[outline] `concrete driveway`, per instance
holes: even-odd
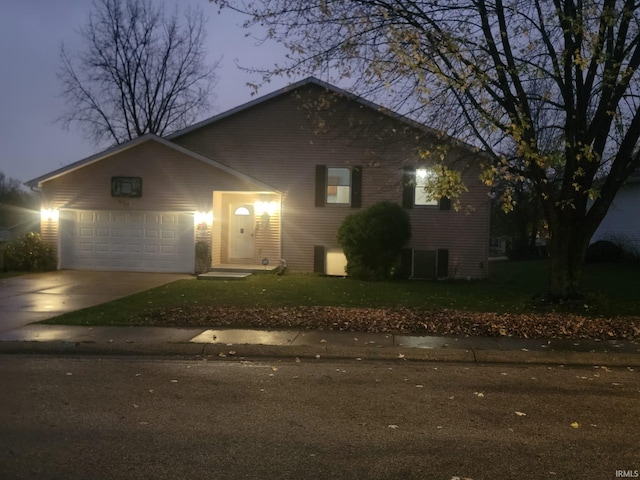
[[[15,329],[30,323],[47,319],[65,313],[110,301],[181,279],[196,278],[186,274],[115,272],[105,272],[70,270],[32,274],[8,278],[0,280],[0,333]]]

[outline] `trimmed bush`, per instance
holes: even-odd
[[[341,225],[338,231],[338,241],[341,245],[347,259],[346,273],[352,278],[364,280],[379,280],[403,277],[400,261],[401,251],[411,237],[411,225],[408,213],[399,205],[389,202],[380,202],[362,211],[348,216]]]
[[[5,269],[11,271],[50,271],[57,269],[57,261],[56,254],[53,247],[42,240],[39,234],[35,233],[28,233],[10,242],[6,247],[4,253]]]

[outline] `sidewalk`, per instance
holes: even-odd
[[[308,331],[292,330],[274,331],[252,330],[220,330],[196,328],[130,327],[94,327],[32,324],[0,334],[0,353],[76,354],[117,355],[197,356],[227,358],[271,357],[320,359],[399,360],[442,361],[446,362],[593,365],[640,367],[640,344],[635,342],[553,339],[530,339],[471,337],[441,337],[326,331]]]

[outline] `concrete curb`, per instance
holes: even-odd
[[[201,357],[213,359],[278,358],[317,360],[410,361],[491,364],[538,364],[580,366],[600,365],[626,367],[640,367],[640,355],[631,353],[600,352],[516,351],[468,349],[428,349],[393,347],[360,347],[252,345],[246,344],[231,345],[211,343],[204,344],[183,342],[177,343],[162,342],[146,343],[137,342],[122,343],[52,341],[0,341],[0,354],[80,355],[115,355],[128,356],[132,355],[186,357]]]

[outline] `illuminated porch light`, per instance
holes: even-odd
[[[265,201],[256,201],[254,207],[257,216],[261,216],[265,214],[272,216],[278,211],[278,204],[274,201],[267,202]]]
[[[42,209],[41,212],[41,219],[45,221],[53,221],[57,222],[59,219],[59,210],[55,209]]]
[[[194,224],[197,225],[203,225],[201,224],[211,225],[213,222],[213,212],[209,211],[211,212],[194,212]]]

